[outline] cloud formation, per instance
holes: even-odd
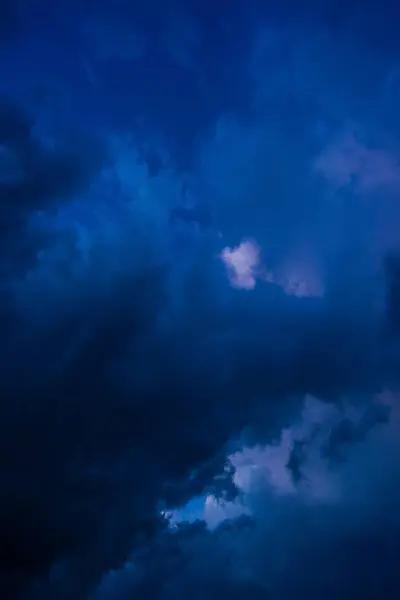
[[[381,191],[392,193],[398,193],[400,186],[399,166],[400,155],[381,148],[369,148],[356,139],[354,133],[350,130],[342,135],[328,147],[316,161],[315,168],[337,189],[353,183],[359,193],[370,194]]]
[[[324,288],[312,263],[308,263],[299,255],[292,264],[288,261],[286,265],[282,265],[276,275],[270,271],[262,264],[260,254],[261,250],[254,240],[243,241],[235,248],[226,247],[222,250],[221,259],[227,270],[231,285],[239,289],[251,290],[255,288],[257,280],[279,285],[287,294],[299,297],[321,297],[324,293]]]
[[[398,391],[399,355],[398,178],[395,124],[389,133],[376,88],[384,85],[393,64],[379,48],[365,49],[365,31],[353,36],[308,5],[304,15],[285,22],[254,4],[250,16],[234,4],[227,11],[197,7],[190,15],[168,5],[146,33],[146,57],[127,44],[137,25],[101,29],[103,68],[102,97],[69,80],[80,108],[51,135],[11,92],[0,103],[1,312],[0,445],[0,596],[12,600],[124,600],[131,597],[165,600],[202,597],[247,600],[300,597],[314,598],[397,597],[397,559],[399,546]],[[171,55],[159,66],[159,30],[167,31]],[[69,55],[75,74],[82,47]],[[137,22],[156,19],[148,6]],[[167,132],[179,141],[181,161]],[[116,101],[120,119],[109,117]],[[155,147],[155,160],[142,149]]]

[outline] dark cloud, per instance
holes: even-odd
[[[259,408],[252,398],[264,397],[261,413],[270,432],[281,422],[279,406],[273,421],[274,405],[316,387],[327,394],[334,388],[337,394],[366,385],[361,366],[367,367],[370,350],[363,350],[360,336],[366,323],[357,326],[357,344],[353,347],[346,336],[336,334],[342,321],[341,314],[308,312],[308,302],[286,297],[282,292],[275,297],[262,296],[271,309],[261,320],[239,304],[221,312],[196,299],[199,289],[195,285],[189,319],[163,332],[156,324],[168,307],[166,269],[144,265],[142,272],[115,283],[106,294],[90,296],[71,322],[65,322],[57,335],[41,335],[39,349],[34,338],[25,349],[26,357],[17,355],[19,377],[3,384],[2,397],[8,399],[3,407],[1,449],[3,459],[2,524],[3,533],[0,550],[2,568],[23,578],[47,577],[52,568],[65,564],[69,575],[64,597],[75,597],[78,580],[82,596],[106,573],[121,566],[136,548],[164,528],[160,515],[160,499],[178,506],[208,488],[212,491],[214,477],[222,470],[224,458],[216,460],[226,442],[254,420]],[[210,575],[213,594],[229,585],[238,598],[263,584],[229,578],[219,571]],[[203,581],[195,553],[193,575],[167,572],[168,585],[184,596],[192,581]],[[162,575],[154,574],[137,589],[150,597],[161,597]],[[229,349],[212,341],[217,331],[235,333]],[[130,368],[128,387],[121,386],[117,369],[123,358]],[[214,538],[205,533],[205,539],[191,542],[193,548]],[[221,376],[220,361],[227,361],[228,375]],[[360,371],[350,366],[347,351],[358,363]],[[60,360],[61,368],[48,370],[54,359]],[[66,351],[75,339],[72,356]],[[209,550],[201,551],[205,561]],[[44,597],[41,583],[38,594]],[[84,338],[78,336],[84,327]]]
[[[34,338],[25,349],[26,357],[13,354],[19,369],[10,382],[3,384],[2,397],[8,399],[3,408],[1,450],[4,485],[2,493],[2,538],[0,550],[3,569],[25,578],[46,577],[51,568],[64,563],[69,574],[70,597],[76,597],[75,580],[83,595],[103,574],[122,564],[137,547],[163,527],[159,513],[161,499],[176,506],[213,487],[213,478],[222,470],[224,457],[214,462],[226,442],[254,419],[260,406],[251,399],[263,396],[261,431],[265,438],[281,421],[279,417],[286,399],[316,388],[327,395],[365,387],[368,381],[361,373],[369,367],[369,347],[363,348],[365,322],[361,322],[354,333],[354,344],[341,332],[342,316],[333,312],[308,313],[308,300],[289,299],[281,292],[275,297],[262,296],[271,310],[260,319],[239,304],[227,310],[207,307],[207,300],[195,300],[201,289],[195,285],[189,317],[163,333],[156,327],[160,317],[168,308],[166,270],[145,265],[141,273],[129,276],[100,297],[90,296],[71,322],[64,322],[61,330],[49,338],[41,333],[39,349]],[[214,594],[229,585],[238,598],[249,591],[245,582],[227,579],[220,571],[210,585]],[[194,555],[192,576],[181,580],[179,570],[168,585],[176,586],[183,598],[192,578],[202,580]],[[117,368],[123,358],[128,361],[130,372],[127,387],[121,386]],[[217,331],[234,333],[229,347],[211,341]],[[156,573],[150,591],[139,591],[157,599],[162,581]],[[227,375],[222,377],[219,366],[222,360],[228,365]],[[62,367],[48,369],[55,359]],[[72,356],[66,351],[73,344]],[[78,336],[84,327],[84,338]]]
[[[43,231],[29,232],[28,222],[33,213],[54,210],[60,202],[87,188],[93,176],[106,163],[106,155],[104,145],[100,140],[92,140],[83,135],[73,135],[58,148],[47,149],[35,135],[32,130],[33,124],[22,108],[4,96],[0,100],[0,142],[2,149],[0,159],[2,163],[2,180],[0,181],[1,265],[3,271],[12,276],[18,269],[27,270],[35,259],[35,251],[42,246],[45,241]]]
[[[2,345],[1,350],[3,368],[2,385],[2,470],[4,484],[1,505],[2,543],[0,552],[2,573],[9,572],[10,578],[3,576],[6,595],[7,586],[15,580],[18,589],[27,579],[46,572],[57,557],[76,548],[76,542],[67,523],[63,526],[58,520],[61,513],[56,501],[64,486],[56,472],[58,468],[63,469],[65,452],[61,443],[52,449],[51,437],[55,441],[54,419],[58,419],[55,404],[60,382],[52,384],[53,376],[46,372],[48,384],[38,383],[34,373],[41,360],[34,360],[35,345],[22,344],[18,350],[18,331],[23,331],[23,324],[18,317],[10,283],[14,278],[24,276],[37,262],[37,252],[53,241],[46,233],[30,228],[29,223],[32,213],[53,211],[61,200],[83,191],[89,184],[92,177],[104,163],[105,155],[101,144],[80,136],[55,149],[48,149],[33,134],[31,121],[18,106],[3,96],[0,108],[0,138],[4,155],[4,176],[0,184],[1,228]],[[42,338],[39,352],[44,361],[46,340]],[[16,174],[10,176],[10,163]],[[41,500],[42,492],[47,498],[46,502]],[[27,447],[21,442],[26,439]]]
[[[15,36],[18,30],[18,23],[17,2],[10,0],[0,0],[0,40],[5,41],[15,39]]]
[[[400,258],[396,255],[393,254],[386,257],[384,267],[387,280],[387,291],[386,295],[387,309],[387,332],[391,334],[395,334],[396,338],[400,330],[400,317],[399,310],[400,288]]]
[[[396,209],[390,200],[398,191],[396,148],[346,122],[362,107],[371,132],[365,89],[370,70],[379,82],[381,64],[360,74],[356,92],[347,80],[352,69],[322,78],[331,62],[359,67],[364,49],[349,58],[348,38],[338,49],[327,38],[266,30],[254,44],[256,57],[247,70],[255,98],[250,120],[223,119],[203,140],[190,187],[159,151],[142,159],[114,133],[113,156],[100,137],[74,131],[51,143],[39,135],[37,123],[7,97],[0,102],[1,324],[7,334],[1,337],[0,420],[0,591],[3,598],[27,600],[73,600],[220,598],[257,600],[297,595],[315,597],[346,597],[395,582],[397,471],[386,457],[397,456],[396,421],[375,395],[398,382],[397,261],[390,261],[384,274],[381,265],[396,236]],[[247,516],[232,518],[212,530],[203,522],[176,524],[176,516],[193,497],[218,498],[208,511],[242,507]],[[197,123],[191,116],[190,136],[211,117],[207,109]],[[302,412],[304,398],[312,394],[322,400]],[[248,454],[257,455],[258,465],[243,465]],[[379,584],[373,581],[372,564],[379,570]],[[212,71],[211,51],[205,60]],[[223,59],[214,71],[223,72]],[[376,529],[369,523],[379,515]]]

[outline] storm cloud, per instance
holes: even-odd
[[[336,5],[323,13],[312,2],[288,18],[252,3],[247,9],[236,6],[210,10],[166,4],[160,13],[153,2],[144,9],[103,5],[96,11],[76,4],[46,13],[59,41],[34,24],[12,60],[18,61],[24,46],[35,49],[34,73],[7,84],[0,103],[1,312],[0,445],[0,592],[3,598],[26,600],[75,600],[219,598],[245,599],[310,598],[396,597],[399,538],[399,315],[399,131],[394,100],[400,48],[384,44],[373,5],[360,18],[356,9]],[[57,73],[68,93],[47,121],[48,107],[30,105],[28,91],[47,68],[49,80]],[[21,5],[21,16],[29,22],[29,9]]]

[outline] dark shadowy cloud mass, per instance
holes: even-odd
[[[17,2],[12,0],[0,0],[0,42],[6,42],[14,39],[18,31],[18,19]]]
[[[19,38],[8,45],[0,107],[0,595],[7,600],[167,600],[215,598],[270,600],[292,598],[397,598],[400,579],[396,562],[400,548],[399,344],[400,266],[399,242],[400,151],[397,109],[400,49],[389,28],[397,10],[369,3],[362,12],[352,4],[265,7],[255,0],[247,4],[150,3],[140,9],[127,3],[41,5],[43,24],[23,1],[18,6]],[[41,102],[34,90],[58,81],[60,92]],[[28,73],[21,65],[29,53],[33,62]]]

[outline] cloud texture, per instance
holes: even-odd
[[[31,9],[22,2],[17,8],[19,39],[4,37],[4,73],[18,72],[18,79],[6,76],[0,106],[0,596],[17,600],[178,600],[190,597],[259,600],[299,598],[398,598],[397,556],[400,548],[399,347],[400,262],[399,257],[400,126],[395,99],[400,48],[389,27],[397,15],[370,2],[361,15],[357,7],[333,2],[324,10],[309,1],[301,11],[287,5],[267,9],[254,2],[215,6],[148,3],[142,10],[123,2],[92,7],[73,2],[58,9],[43,6],[47,20],[41,30]],[[44,79],[49,89],[62,80],[62,101],[36,94]],[[33,65],[28,74],[17,66],[30,51]]]

